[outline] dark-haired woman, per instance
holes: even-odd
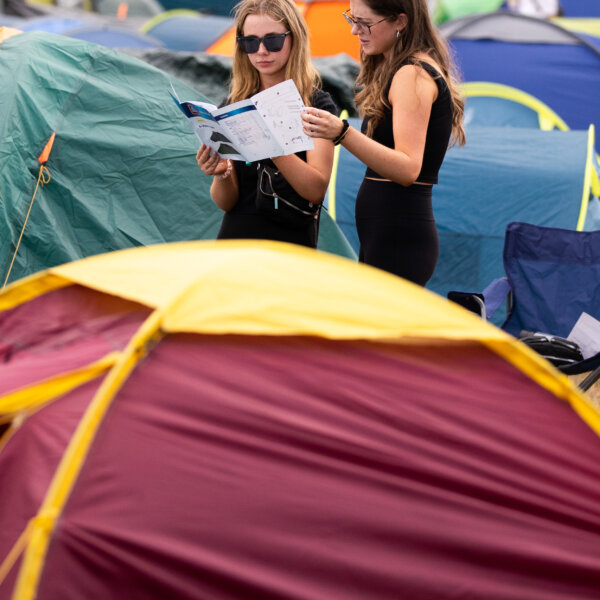
[[[325,112],[311,109],[303,116],[305,132],[314,137],[329,139],[341,144],[365,164],[367,169],[356,199],[355,217],[360,244],[359,260],[424,286],[433,274],[439,252],[438,236],[432,208],[432,189],[449,144],[457,142],[463,145],[465,138],[462,122],[464,103],[458,92],[448,51],[431,22],[426,0],[351,0],[350,7],[343,15],[361,44],[361,70],[358,77],[355,101],[363,120],[361,132]]]

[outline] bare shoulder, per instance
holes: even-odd
[[[437,96],[437,86],[432,77],[418,62],[426,62],[442,74],[437,64],[425,55],[413,58],[416,64],[408,63],[402,66],[393,76],[389,92],[389,98],[393,105],[395,97],[404,96],[411,90],[417,95],[421,97],[428,97],[433,101]]]

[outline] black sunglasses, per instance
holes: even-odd
[[[261,43],[263,43],[266,50],[270,52],[279,52],[283,47],[286,37],[292,33],[289,31],[284,33],[276,33],[268,34],[263,37],[251,36],[238,36],[236,39],[243,52],[250,54],[258,52]]]

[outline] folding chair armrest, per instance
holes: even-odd
[[[512,290],[507,277],[494,279],[483,291],[482,294],[483,295],[486,308],[487,318],[490,319],[495,313],[505,299],[509,298]]]
[[[510,295],[511,289],[510,284],[506,277],[494,279],[482,292],[473,292],[449,291],[447,294],[448,299],[479,315],[486,320],[490,319],[501,305],[504,300]]]

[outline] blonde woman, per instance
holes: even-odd
[[[361,44],[361,69],[357,81],[356,104],[364,120],[360,131],[323,111],[311,109],[303,116],[305,132],[311,136],[340,143],[366,165],[367,169],[356,199],[355,216],[360,245],[359,260],[424,286],[433,274],[439,252],[438,236],[432,208],[432,187],[438,180],[438,173],[450,142],[464,143],[465,136],[462,124],[464,106],[452,74],[452,67],[448,51],[432,25],[426,0],[351,0],[349,9],[339,17],[346,20]]]
[[[334,115],[338,112],[329,94],[320,89],[320,77],[311,64],[307,27],[293,0],[243,0],[235,7],[236,37],[237,41],[234,56],[230,92],[223,104],[236,102],[288,79],[293,79],[306,105]],[[225,212],[218,238],[257,238],[284,241],[315,248],[317,244],[319,211],[314,218],[307,219],[301,214],[290,222],[282,223],[261,211],[256,204],[258,173],[257,164],[225,160],[203,144],[197,152],[197,162],[204,173],[214,176],[211,191],[212,201]],[[262,161],[283,174],[287,187],[286,195],[295,194],[308,208],[322,203],[329,181],[333,160],[333,145],[330,140],[314,139],[314,149]]]

